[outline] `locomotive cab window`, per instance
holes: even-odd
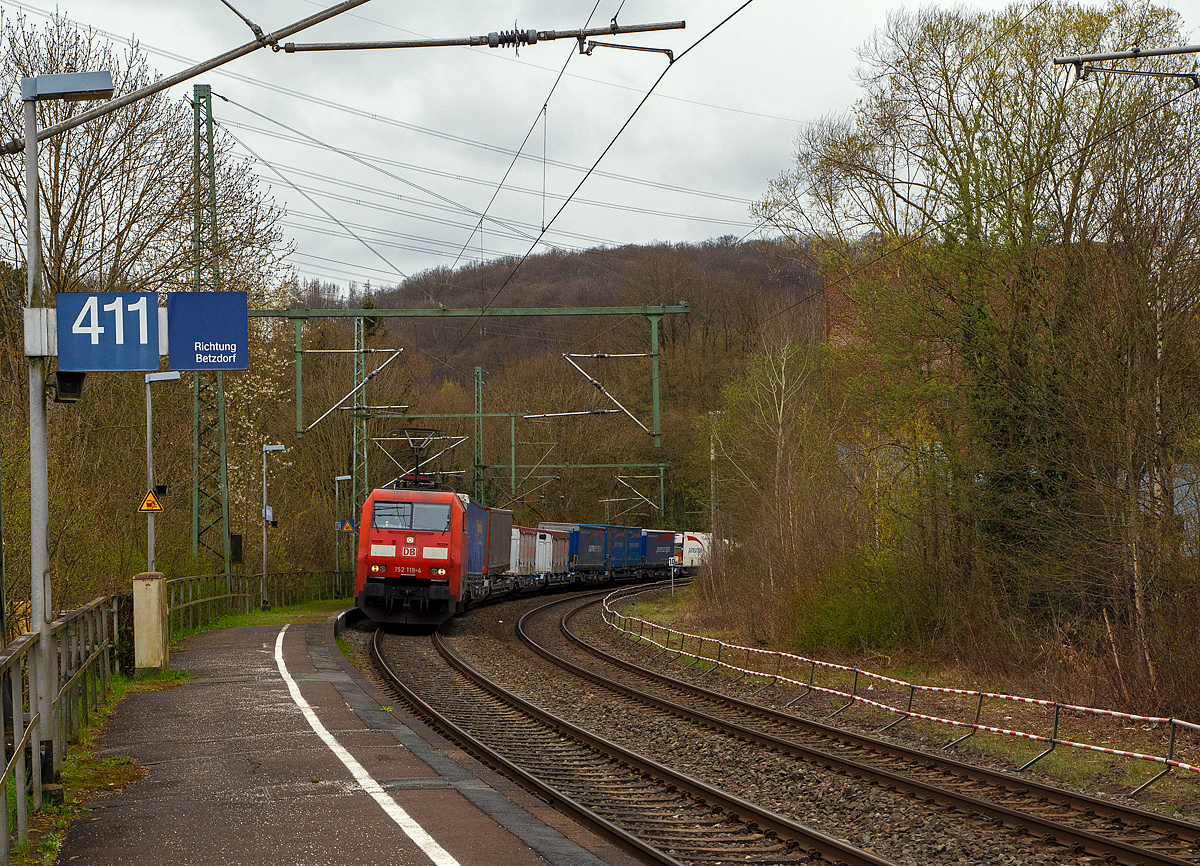
[[[384,529],[446,532],[450,527],[451,509],[449,504],[378,501],[374,503],[372,518],[372,528]]]

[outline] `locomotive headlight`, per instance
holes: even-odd
[[[432,575],[439,576],[444,576],[446,573],[446,568],[441,568],[431,567],[430,571]]]
[[[406,543],[412,545],[410,544],[414,544],[415,540],[413,536],[407,536],[406,539]]]
[[[378,564],[372,564],[370,568],[372,573],[382,573],[386,571],[386,566]]]

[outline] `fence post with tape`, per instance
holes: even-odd
[[[1058,734],[1061,704],[1057,700],[1054,704],[1054,710],[1053,729],[1049,748],[1047,749],[1024,765],[1018,768],[1018,772],[1024,771],[1047,755],[1054,751],[1058,741]]]

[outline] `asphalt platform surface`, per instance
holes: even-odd
[[[252,626],[203,633],[189,638],[171,651],[171,667],[195,675],[179,687],[128,696],[118,707],[103,732],[100,756],[129,755],[147,770],[146,779],[86,804],[86,812],[70,825],[58,864],[124,864],[186,866],[193,864],[439,864],[443,866],[525,866],[548,863],[558,866],[631,866],[636,862],[461,752],[404,711],[370,685],[337,649],[331,620],[323,625],[290,625],[278,640],[283,626]],[[277,661],[276,646],[295,688],[335,744],[322,740],[298,702]],[[357,775],[332,749],[339,745],[370,779]]]

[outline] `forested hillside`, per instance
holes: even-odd
[[[863,96],[846,113],[803,128],[795,157],[754,208],[768,239],[559,251],[424,272],[394,286],[301,284],[288,267],[278,213],[224,144],[218,148],[223,288],[247,291],[252,309],[441,309],[690,304],[689,314],[665,316],[660,327],[662,447],[652,443],[649,358],[576,358],[583,376],[562,355],[645,355],[651,330],[645,317],[365,318],[367,348],[404,352],[366,386],[367,404],[380,408],[368,427],[370,483],[383,484],[412,467],[404,429],[439,430],[421,459],[459,491],[472,491],[476,367],[482,370],[484,498],[527,524],[543,520],[603,521],[715,531],[718,540],[689,613],[700,625],[803,651],[920,654],[1068,700],[1200,717],[1200,414],[1200,331],[1195,320],[1200,296],[1200,109],[1177,77],[1098,75],[1084,82],[1048,65],[1053,54],[1183,43],[1178,14],[1144,3],[1103,7],[1014,7],[994,15],[938,10],[896,14],[863,50]],[[269,498],[281,525],[272,531],[270,571],[329,568],[334,557],[335,477],[351,473],[351,413],[338,410],[296,438],[295,333],[284,319],[251,319],[251,370],[228,375],[231,530],[244,536],[245,572],[259,569],[263,444],[287,445],[267,459]],[[51,406],[51,542],[57,607],[122,588],[145,566],[145,523],[133,513],[145,490],[143,381],[140,374],[89,374],[82,403]],[[50,289],[183,291],[191,288],[190,185],[163,178],[141,132],[186,135],[191,118],[161,102],[134,124],[62,143],[51,187],[66,190],[106,149],[121,145],[129,195],[109,215],[141,247],[132,262],[99,212],[106,202],[47,195],[46,271]],[[28,381],[20,325],[24,283],[19,220],[0,231],[0,448],[8,608],[19,612],[29,590]],[[189,380],[155,385],[155,481],[171,486],[158,527],[158,565],[170,575],[213,571],[214,561],[191,557],[192,395]],[[347,396],[354,384],[350,319],[310,319],[303,332],[303,425],[310,425]],[[3,211],[20,214],[21,174],[4,162]],[[43,126],[76,109],[55,102],[44,107]],[[562,415],[616,409],[590,376],[630,413]],[[371,370],[389,355],[366,355]],[[130,81],[148,73],[133,61]]]
[[[776,454],[729,449],[728,483],[758,496],[792,527],[773,534],[743,511],[729,515],[735,537],[762,540],[730,551],[731,564],[706,589],[716,611],[725,599],[745,599],[746,622],[768,639],[807,647],[918,648],[998,677],[1011,676],[1066,701],[1134,706],[1162,714],[1200,714],[1200,573],[1197,569],[1200,353],[1196,316],[1200,258],[1200,171],[1188,155],[1200,141],[1200,113],[1180,78],[1101,74],[1082,81],[1050,57],[1186,42],[1176,13],[1148,5],[1012,7],[993,15],[935,8],[895,15],[862,51],[861,98],[841,116],[809,127],[798,137],[796,162],[774,182],[756,210],[825,271],[834,338],[820,353],[794,347],[759,358],[745,384],[730,392],[730,416],[778,437]],[[1138,65],[1153,74],[1180,69],[1177,57]],[[775,412],[789,377],[796,389],[790,412]],[[773,564],[751,578],[745,549]]]
[[[765,321],[782,308],[793,308],[773,322],[788,322],[804,340],[820,333],[820,282],[808,268],[781,256],[775,245],[721,240],[699,245],[663,245],[535,255],[520,268],[491,306],[637,305],[686,301],[693,312],[664,318],[660,331],[663,447],[659,448],[624,414],[526,421],[489,417],[484,427],[488,501],[513,508],[519,521],[616,519],[650,525],[708,528],[708,412],[720,406],[722,389],[747,366]],[[369,405],[409,405],[408,414],[471,415],[475,366],[484,368],[483,412],[533,414],[615,408],[560,356],[564,353],[648,353],[649,325],[643,317],[502,318],[436,320],[372,319],[367,324],[368,347],[405,349],[366,389]],[[232,532],[244,535],[244,570],[257,572],[260,561],[261,445],[278,442],[288,447],[268,461],[269,496],[281,525],[272,531],[270,570],[323,569],[334,563],[334,477],[351,472],[351,422],[347,412],[335,412],[300,439],[295,439],[294,333],[279,320],[253,319],[251,370],[227,375]],[[51,404],[51,516],[56,598],[64,606],[120,587],[145,566],[145,519],[134,513],[145,488],[144,398],[141,374],[89,374],[84,400],[76,405]],[[27,393],[19,323],[24,270],[9,268],[5,282],[1,400],[4,407],[4,516],[9,600],[19,607],[28,592]],[[171,487],[156,525],[158,567],[171,575],[211,571],[215,563],[191,559],[192,388],[187,378],[154,386],[156,481]],[[475,267],[421,274],[396,287],[357,287],[347,300],[327,285],[284,283],[265,293],[250,285],[252,308],[479,307],[481,284],[489,299],[514,270],[515,260]],[[473,436],[472,417],[371,421],[370,481],[382,485],[402,472],[412,452],[393,436],[406,427],[435,427],[447,435]],[[652,423],[649,358],[578,361],[645,425]],[[348,354],[311,354],[304,357],[304,423],[310,424],[347,394],[354,383]],[[658,505],[657,468],[523,470],[511,471],[515,428],[517,464],[664,463],[666,515],[661,516],[613,476],[626,474],[641,493]],[[313,320],[303,330],[305,350],[349,349],[354,345],[351,319]],[[446,481],[470,492],[473,447],[470,438],[426,467],[448,473]],[[368,370],[379,365],[387,354],[367,355]],[[423,452],[428,459],[447,441]]]

